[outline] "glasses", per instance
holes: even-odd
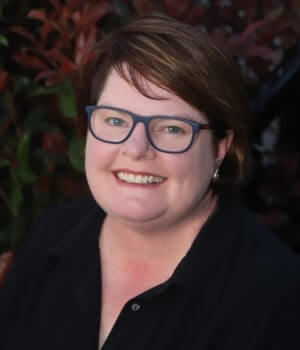
[[[156,115],[150,116],[141,116],[120,108],[101,105],[85,107],[88,118],[88,126],[89,130],[94,137],[99,140],[107,143],[118,144],[125,142],[130,136],[139,122],[144,124],[147,138],[152,147],[161,152],[170,153],[182,153],[187,151],[193,143],[196,134],[201,130],[214,129],[211,124],[200,123],[190,120],[178,117]]]

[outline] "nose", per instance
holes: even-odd
[[[137,123],[132,133],[128,139],[122,144],[122,153],[132,158],[132,159],[149,158],[149,159],[154,157],[155,152],[150,143],[149,142],[146,132],[145,127],[141,122]]]

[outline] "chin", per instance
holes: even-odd
[[[119,208],[114,207],[107,208],[106,213],[110,216],[118,220],[125,222],[129,224],[141,224],[145,223],[146,224],[157,221],[159,219],[163,216],[165,211],[161,208],[154,207],[150,208],[151,207],[147,208],[140,206],[139,207],[135,206],[126,205],[125,207]]]

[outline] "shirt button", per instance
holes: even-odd
[[[131,306],[131,310],[135,312],[140,310],[141,306],[139,304],[135,303],[134,302]]]

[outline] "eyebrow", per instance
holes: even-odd
[[[172,114],[170,115],[171,117],[187,119],[188,120],[190,120],[201,123],[208,123],[209,121],[204,119],[204,120],[199,116],[193,116],[189,114],[181,114],[175,113],[177,114]]]
[[[136,114],[143,117],[149,117],[158,116],[172,118],[172,117],[176,118],[180,118],[200,123],[209,123],[209,120],[207,120],[199,119],[202,117],[193,116],[189,114],[171,113],[162,113],[146,114],[142,114],[135,112],[123,107],[121,107],[118,105],[114,105],[110,103],[106,102],[101,102],[101,103],[94,106],[101,106],[111,108],[115,108],[135,114]]]

